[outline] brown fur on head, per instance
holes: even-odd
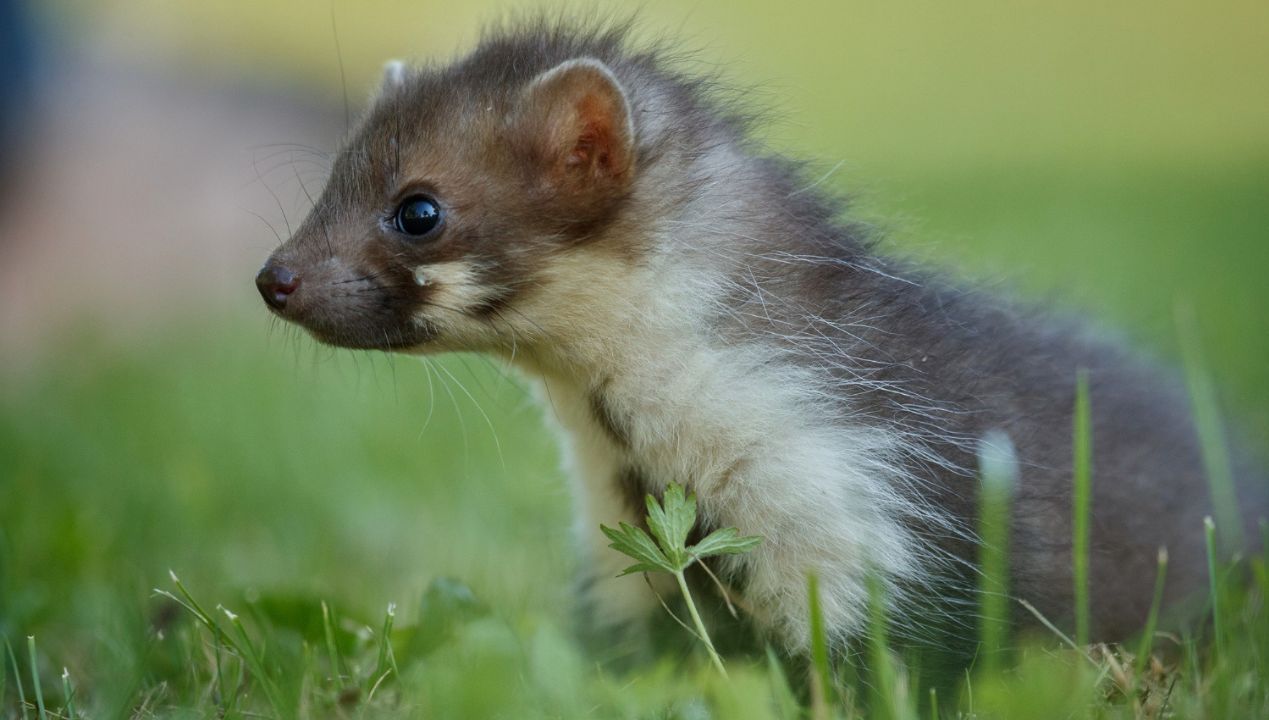
[[[555,255],[595,240],[610,226],[630,193],[636,169],[636,140],[630,102],[621,84],[604,61],[585,55],[560,59],[560,51],[513,58],[495,40],[462,62],[444,68],[411,70],[393,62],[385,70],[383,91],[335,161],[329,182],[305,223],[269,260],[257,281],[274,312],[307,328],[318,340],[340,346],[414,351],[466,348],[492,350],[509,342],[498,330],[502,315],[523,291],[550,292],[539,272]],[[404,231],[397,218],[404,205],[421,199],[440,214],[433,228],[418,236]]]

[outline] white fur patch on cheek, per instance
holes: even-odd
[[[489,289],[480,283],[475,268],[469,263],[462,260],[421,265],[415,268],[413,275],[416,285],[435,289],[427,302],[432,305],[457,311],[463,310],[479,304],[487,297]]]

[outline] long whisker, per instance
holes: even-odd
[[[245,212],[249,213],[264,223],[275,237],[279,246],[284,242],[283,238],[279,234],[276,229],[263,215],[246,208]]]
[[[260,173],[256,159],[253,154],[252,163],[258,179],[275,201],[282,216],[288,232],[288,236],[293,235],[293,231],[290,224],[283,206],[278,196]]]
[[[446,368],[442,365],[438,364],[438,368],[451,378],[457,384],[459,388],[473,404],[481,415],[491,432],[502,469],[505,473],[506,469],[505,458],[503,454],[500,440],[498,436],[497,431],[490,418],[473,395],[467,389],[463,383]]]

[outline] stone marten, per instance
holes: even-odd
[[[643,496],[679,482],[698,496],[701,529],[735,526],[764,540],[751,554],[732,557],[719,568],[758,626],[795,653],[808,645],[807,573],[817,573],[826,622],[837,642],[857,637],[866,622],[870,573],[881,578],[898,625],[919,634],[934,615],[974,612],[952,598],[975,581],[976,448],[989,430],[1006,432],[1019,458],[1011,527],[1011,592],[1057,622],[1072,615],[1072,421],[1077,371],[1085,370],[1091,387],[1093,466],[1091,582],[1094,639],[1118,639],[1138,630],[1147,614],[1160,546],[1171,553],[1168,596],[1176,599],[1205,581],[1202,518],[1212,513],[1196,435],[1179,378],[1073,323],[966,287],[875,252],[870,231],[842,217],[843,202],[804,177],[798,163],[765,151],[750,140],[746,109],[723,99],[710,79],[693,77],[629,40],[629,28],[537,21],[491,30],[473,51],[447,65],[388,64],[381,90],[334,160],[329,182],[302,226],[269,259],[255,281],[270,309],[330,345],[416,354],[475,350],[503,358],[541,386],[557,416],[576,481],[577,525],[601,625],[636,627],[659,605],[640,577],[616,577],[628,560],[609,548],[598,526],[642,520]],[[1266,506],[1259,495],[1241,506],[1250,520]]]

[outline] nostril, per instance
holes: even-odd
[[[284,266],[270,264],[265,266],[256,277],[256,285],[266,303],[275,309],[281,310],[285,307],[289,296],[295,292],[300,283],[300,277]]]

